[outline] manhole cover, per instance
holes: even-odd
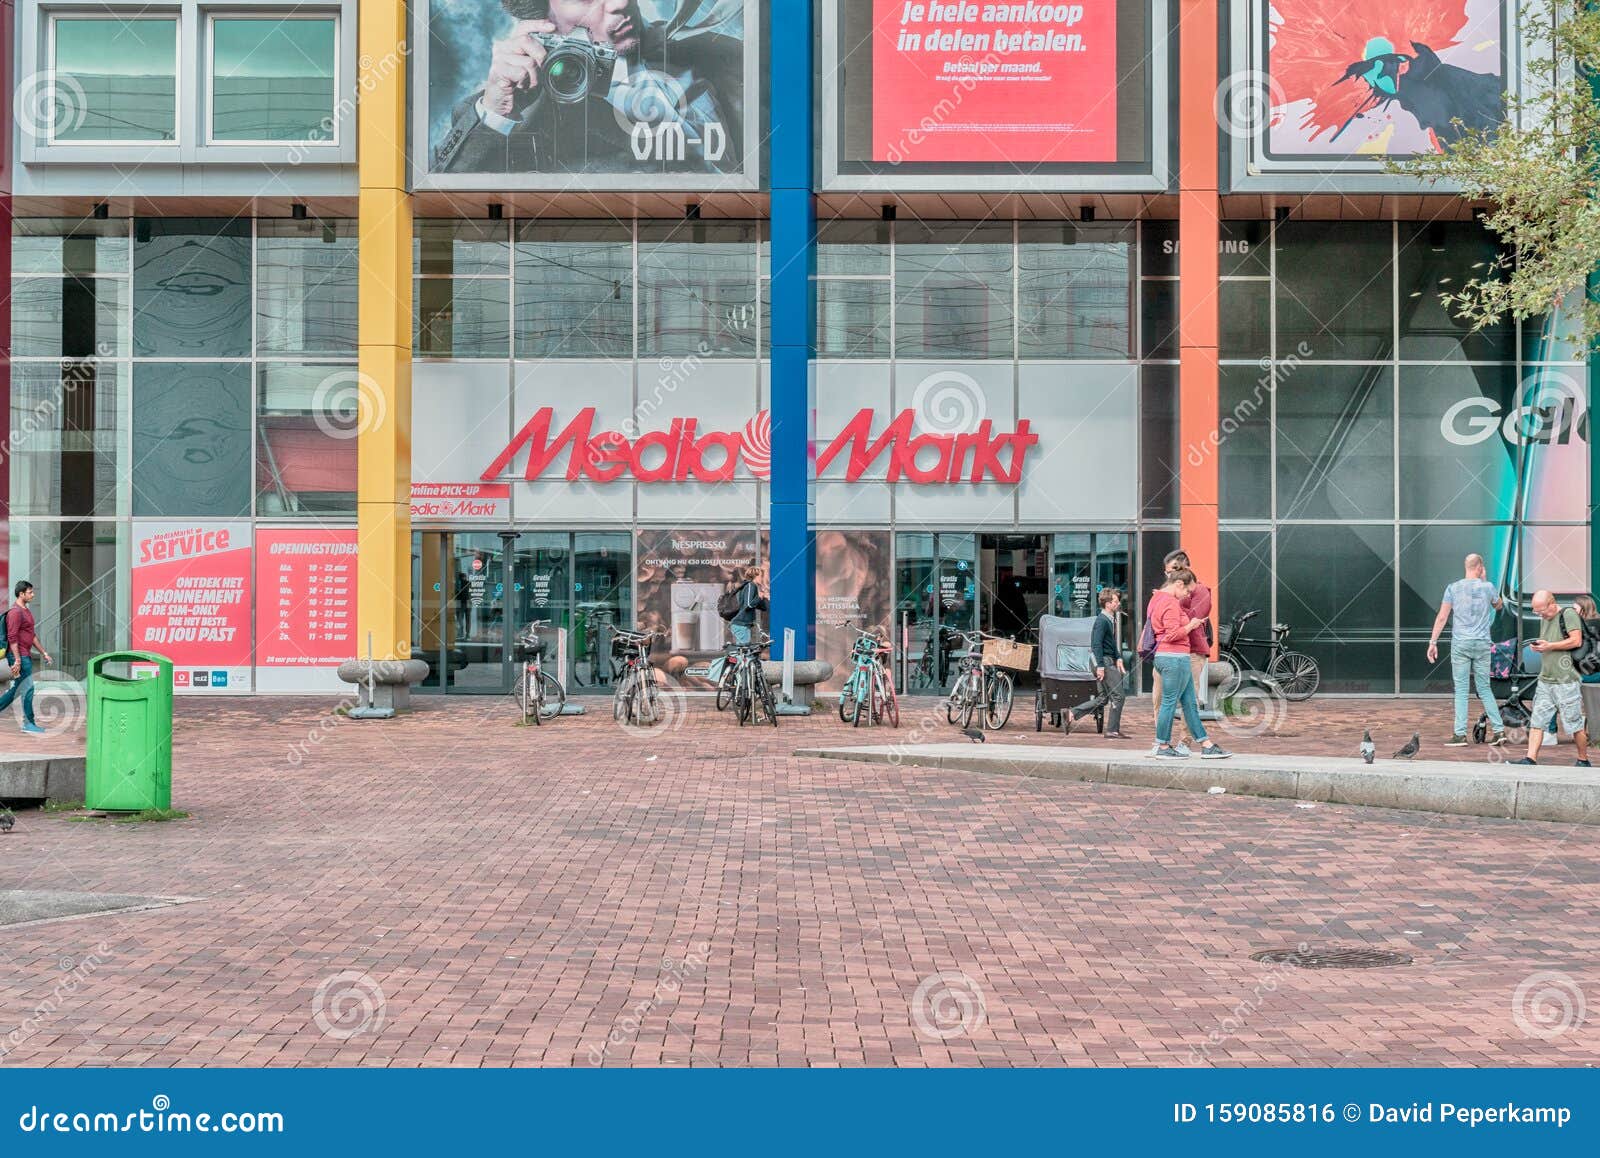
[[[1251,959],[1259,962],[1311,969],[1365,969],[1409,965],[1414,959],[1408,954],[1391,951],[1363,948],[1329,948],[1325,949],[1285,949],[1265,950],[1251,954]]]

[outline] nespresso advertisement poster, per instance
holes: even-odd
[[[874,0],[873,69],[873,160],[893,162],[1107,162],[1117,160],[1116,117],[1116,8],[1114,0],[1088,0],[1084,3],[983,4]]]
[[[707,664],[721,654],[733,637],[716,609],[719,596],[749,568],[765,563],[760,532],[753,530],[651,530],[640,530],[637,545],[637,601],[639,630],[666,632],[665,644],[658,640],[652,653],[654,662],[689,687],[710,686],[704,675]],[[759,582],[764,594],[768,594],[764,575]]]
[[[1275,160],[1399,157],[1439,151],[1466,131],[1499,125],[1504,115],[1504,9],[1500,0],[1371,0],[1334,4],[1321,0],[1271,0],[1264,13],[1270,112],[1266,136],[1266,157]]]
[[[886,640],[890,636],[893,601],[891,597],[892,547],[889,532],[865,531],[820,531],[816,537],[816,657],[834,664],[834,675],[818,688],[837,693],[849,675],[849,660],[856,633],[837,626],[842,620],[865,629],[882,629]]]
[[[527,177],[512,186],[539,187],[572,175],[619,178],[615,185],[690,187],[713,178],[743,177],[754,153],[746,128],[755,128],[758,4],[753,0],[488,0],[480,3],[430,0],[419,10],[426,30],[426,151],[428,174]]]
[[[231,693],[251,691],[251,530],[249,522],[191,522],[135,520],[131,577],[130,639],[133,649],[164,655],[174,663],[174,690],[180,693]]]
[[[840,1],[833,12],[837,30],[837,173],[863,176],[1139,174],[1151,171],[1150,86],[1159,58],[1150,42],[1151,6],[1147,0],[1079,0],[1073,3],[1028,2],[1012,4],[925,0]]]

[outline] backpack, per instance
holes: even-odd
[[[741,598],[748,581],[727,589],[719,597],[717,604],[717,611],[721,619],[725,621],[730,621],[736,617],[742,609],[744,605]]]
[[[1155,656],[1157,644],[1152,620],[1146,618],[1138,646],[1138,657],[1145,662],[1152,662]]]
[[[1581,675],[1591,675],[1600,672],[1600,619],[1585,619],[1580,614],[1579,618],[1583,636],[1581,644],[1573,653],[1572,663]]]

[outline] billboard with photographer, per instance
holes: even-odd
[[[758,0],[422,0],[417,70],[414,163],[418,187],[469,188],[529,189],[560,188],[581,176],[585,187],[625,189],[755,188],[759,127]]]

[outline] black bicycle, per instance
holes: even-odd
[[[1228,662],[1231,670],[1217,690],[1220,697],[1225,699],[1237,693],[1247,673],[1262,675],[1290,702],[1301,702],[1314,695],[1320,684],[1320,670],[1315,660],[1306,654],[1290,650],[1286,645],[1291,627],[1282,623],[1273,623],[1270,640],[1243,636],[1244,625],[1261,614],[1260,609],[1237,613],[1229,623],[1218,627],[1219,658]],[[1247,656],[1247,652],[1254,652],[1258,659],[1253,664]]]
[[[622,660],[622,672],[613,697],[614,718],[620,722],[648,726],[661,722],[665,715],[661,687],[655,668],[649,661],[650,649],[655,639],[665,637],[662,632],[641,633],[616,629],[612,646]]]
[[[774,695],[764,673],[762,654],[775,641],[764,634],[747,644],[733,645],[727,665],[732,668],[731,701],[739,725],[762,723],[762,714],[772,727],[778,726],[778,717]]]

